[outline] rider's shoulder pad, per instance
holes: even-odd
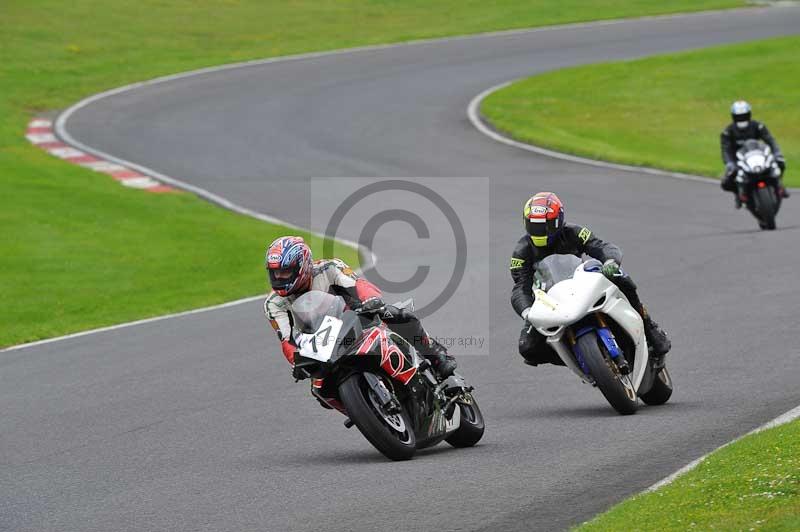
[[[357,277],[353,269],[346,263],[340,259],[336,258],[330,259],[322,259],[314,262],[314,269],[316,273],[320,273],[337,270],[346,275],[353,277]]]

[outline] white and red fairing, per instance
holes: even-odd
[[[313,265],[311,285],[308,290],[317,290],[330,293],[337,291],[344,291],[352,300],[361,302],[373,297],[381,297],[381,292],[375,285],[360,277],[345,263],[338,259],[315,261]],[[291,337],[292,321],[290,316],[292,302],[302,294],[281,296],[272,291],[264,302],[264,312],[270,324],[278,336],[284,356],[290,364],[294,364],[294,354],[297,348]]]

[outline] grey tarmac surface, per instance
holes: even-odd
[[[294,385],[258,302],[0,354],[0,463],[0,530],[557,530],[576,524],[660,479],[691,460],[799,404],[800,363],[794,329],[800,296],[796,278],[800,217],[793,197],[780,214],[778,232],[760,233],[749,214],[733,211],[731,198],[712,185],[571,164],[503,146],[481,135],[467,121],[465,110],[470,99],[491,85],[528,74],[573,65],[794,33],[800,25],[800,8],[774,8],[636,21],[419,44],[230,70],[158,85],[102,100],[76,113],[66,125],[73,136],[94,147],[208,189],[248,207],[301,224],[309,223],[310,177],[487,177],[491,187],[489,197],[475,203],[477,216],[489,217],[490,242],[470,251],[475,270],[490,281],[479,295],[489,311],[490,355],[459,357],[462,371],[474,382],[488,426],[480,446],[462,451],[439,445],[404,463],[387,463],[356,431],[343,429],[341,416],[319,408],[303,384]],[[554,189],[566,201],[568,218],[621,245],[645,301],[674,339],[669,363],[677,389],[670,404],[623,418],[614,414],[600,395],[561,368],[523,366],[515,350],[520,323],[508,304],[508,256],[521,231],[519,217],[523,200],[539,189]],[[417,238],[401,227],[387,227],[376,250],[382,264],[415,263],[408,251]],[[478,324],[471,308],[462,306],[458,312],[438,312],[425,321],[435,334],[468,334]],[[452,201],[475,201],[468,185],[450,190]],[[420,258],[448,272],[452,258],[432,255]],[[354,223],[342,227],[349,238],[358,237]]]

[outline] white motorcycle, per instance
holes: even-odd
[[[601,273],[601,263],[594,259],[584,262],[576,256],[555,254],[547,257],[538,263],[536,270],[535,302],[526,318],[537,331],[546,337],[548,344],[565,364],[585,382],[598,387],[613,408],[622,414],[633,414],[638,409],[638,397],[651,406],[666,403],[672,394],[672,382],[666,367],[654,367],[653,359],[649,356],[642,318],[619,289]]]

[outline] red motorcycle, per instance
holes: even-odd
[[[484,434],[484,419],[472,393],[473,389],[460,375],[455,374],[442,381],[436,377],[427,361],[406,341],[380,321],[384,308],[361,312],[346,309],[345,302],[341,297],[319,291],[309,291],[293,302],[294,336],[298,348],[294,366],[312,378],[312,393],[324,407],[337,410],[347,416],[345,426],[349,428],[355,425],[369,442],[391,460],[409,460],[418,449],[433,446],[444,440],[454,447],[474,446]]]

